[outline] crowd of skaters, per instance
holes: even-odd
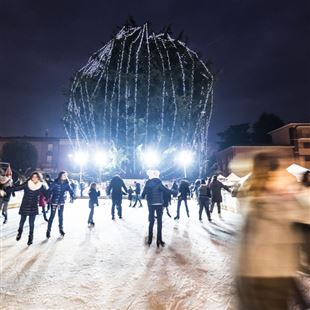
[[[182,203],[184,204],[187,216],[190,217],[188,205],[188,199],[196,199],[199,206],[199,220],[202,221],[202,214],[204,209],[210,222],[214,204],[217,204],[219,216],[221,213],[221,204],[222,200],[221,189],[231,190],[217,179],[216,175],[212,178],[198,180],[194,183],[190,184],[187,180],[173,181],[172,184],[168,183],[163,184],[160,178],[160,172],[156,170],[148,170],[148,180],[142,185],[138,181],[134,181],[132,185],[126,186],[125,182],[119,175],[115,175],[106,185],[93,183],[88,186],[85,182],[78,182],[75,180],[69,180],[67,171],[60,171],[56,179],[52,180],[48,174],[43,176],[40,172],[34,171],[28,179],[20,179],[13,185],[11,173],[6,172],[1,174],[0,185],[0,205],[4,219],[3,224],[7,223],[8,217],[8,205],[11,197],[18,191],[23,191],[23,198],[19,209],[20,219],[16,240],[19,241],[22,236],[24,224],[28,216],[29,226],[28,246],[33,243],[35,219],[39,212],[39,207],[41,207],[43,217],[47,224],[46,237],[50,239],[53,222],[57,213],[58,216],[58,226],[61,237],[65,235],[63,225],[64,207],[69,193],[71,202],[79,196],[83,197],[86,189],[87,191],[89,211],[88,221],[88,225],[95,226],[94,219],[95,207],[99,205],[99,198],[103,191],[111,198],[111,218],[115,221],[115,210],[117,213],[118,218],[122,219],[122,201],[124,196],[127,196],[130,208],[143,207],[141,199],[146,199],[149,212],[149,217],[148,244],[152,244],[154,223],[156,219],[158,226],[157,246],[164,246],[164,241],[162,239],[162,218],[164,209],[168,216],[172,217],[168,208],[172,205],[172,201],[176,201],[176,213],[175,220],[180,219]]]

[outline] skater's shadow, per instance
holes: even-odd
[[[185,256],[176,251],[172,246],[169,246],[168,249],[172,254],[171,259],[177,264],[175,265],[182,266],[186,265],[188,264],[188,260],[185,257]]]
[[[24,265],[21,269],[20,272],[22,274],[24,273],[32,267],[38,259],[40,255],[40,252],[37,253],[30,258]]]

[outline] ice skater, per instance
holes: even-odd
[[[141,191],[141,187],[140,183],[139,183],[135,181],[134,183],[135,185],[134,193],[135,193],[134,197],[135,201],[133,207],[134,209],[139,201],[139,206],[140,208],[143,207],[140,197]]]
[[[43,185],[43,180],[41,176],[38,172],[33,172],[30,177],[28,181],[20,185],[11,187],[7,189],[7,193],[19,191],[24,189],[24,193],[21,205],[19,211],[20,216],[21,216],[17,235],[15,240],[20,241],[23,231],[24,224],[28,216],[29,222],[29,235],[27,245],[31,245],[33,242],[33,238],[35,222],[36,215],[40,214],[39,213],[38,205],[38,201],[40,194],[43,194],[46,198],[48,195],[47,185]]]
[[[131,186],[129,186],[128,191],[127,191],[129,203],[129,207],[132,207],[133,195],[134,192]]]
[[[206,213],[209,221],[210,223],[211,221],[211,217],[209,208],[211,195],[209,186],[211,178],[210,177],[207,185],[206,182],[203,178],[201,181],[201,183],[198,190],[199,211],[199,220],[202,221],[202,214],[204,209]]]
[[[210,211],[211,215],[212,214],[214,207],[215,203],[217,205],[218,215],[221,216],[221,209],[222,197],[221,190],[224,189],[229,192],[231,192],[230,191],[229,187],[217,180],[217,176],[213,176],[213,179],[210,185],[210,188],[212,200]]]
[[[112,206],[111,210],[112,220],[115,220],[115,207],[117,207],[118,218],[122,219],[122,196],[123,194],[127,194],[127,188],[123,180],[119,175],[115,175],[111,180],[109,185],[107,189],[107,194],[110,195],[111,193],[112,202]]]
[[[171,199],[172,193],[170,192],[165,191],[164,193],[163,191],[163,206],[166,211],[167,215],[171,218],[171,214],[169,212],[169,205],[171,205]],[[168,189],[169,189],[167,184],[164,186]]]
[[[92,226],[96,225],[95,224],[93,220],[94,210],[95,206],[99,206],[98,196],[99,198],[100,196],[100,192],[101,191],[97,190],[97,185],[96,183],[92,183],[90,187],[89,194],[88,192],[89,198],[89,205],[90,211],[88,219],[88,224]]]
[[[164,186],[159,178],[160,174],[158,170],[149,170],[147,173],[149,178],[146,183],[143,191],[141,197],[143,200],[146,196],[149,212],[149,219],[148,240],[147,242],[150,247],[153,237],[153,228],[155,220],[155,213],[156,211],[157,223],[157,242],[156,240],[157,247],[165,247],[165,243],[162,239],[162,225],[163,205],[164,201],[163,200],[163,193],[165,192],[171,194],[173,192]]]
[[[0,210],[2,210],[2,214],[4,218],[3,224],[6,224],[8,219],[8,206],[11,196],[15,196],[14,192],[6,192],[8,193],[4,192],[11,187],[12,187],[13,181],[12,183],[12,178],[7,176],[0,176]]]
[[[53,221],[57,210],[58,210],[59,230],[61,236],[65,235],[63,228],[63,217],[64,207],[67,195],[67,192],[69,192],[71,197],[71,202],[75,199],[74,193],[69,184],[68,175],[66,171],[62,171],[58,173],[58,178],[54,181],[49,189],[49,195],[52,197],[50,198],[51,204],[51,213],[49,218],[47,230],[46,235],[47,238],[50,238]]]
[[[189,216],[190,218],[188,206],[187,199],[190,194],[190,191],[189,184],[186,180],[182,180],[179,187],[178,203],[177,206],[177,214],[175,218],[174,219],[176,220],[180,218],[180,207],[183,200],[185,205],[185,206],[188,218]]]

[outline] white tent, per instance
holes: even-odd
[[[303,175],[307,170],[308,172],[308,169],[299,165],[294,163],[295,164],[290,165],[287,169],[288,172],[297,178],[298,181],[301,181]]]
[[[240,177],[233,173],[232,173],[227,177],[227,181],[232,182],[238,182],[242,179]]]

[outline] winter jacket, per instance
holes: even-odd
[[[123,180],[118,176],[114,176],[111,181],[107,189],[107,194],[110,195],[112,191],[112,199],[122,199],[123,191],[124,188],[125,194],[127,193],[127,188]]]
[[[136,183],[135,190],[134,191],[136,195],[140,195],[141,193],[141,188],[140,183]]]
[[[49,189],[49,194],[51,197],[51,201],[50,199],[51,204],[56,205],[64,205],[67,197],[67,192],[69,192],[72,199],[74,199],[74,193],[70,186],[68,181],[61,182],[60,180],[55,180]]]
[[[21,205],[19,210],[19,214],[21,215],[30,216],[39,214],[38,209],[38,202],[40,194],[42,194],[46,197],[48,196],[48,192],[47,190],[44,186],[42,182],[39,182],[36,184],[30,180],[20,185],[9,188],[8,187],[8,192],[14,192],[22,190],[24,190],[24,193]]]
[[[97,206],[99,205],[98,198],[100,195],[100,191],[95,190],[97,189],[91,188],[90,189],[88,194],[89,196],[89,204],[92,205],[97,205]]]
[[[163,194],[163,204],[165,207],[169,207],[168,206],[171,202],[171,196],[172,192],[168,192],[164,191]]]
[[[173,197],[177,197],[178,191],[178,186],[176,182],[173,182],[171,189],[174,191],[173,196]]]
[[[146,183],[143,191],[141,197],[143,200],[146,197],[148,205],[163,205],[164,201],[163,197],[163,193],[167,193],[172,194],[172,191],[167,188],[164,186],[159,178],[155,178],[148,180]]]
[[[208,185],[206,184],[201,184],[198,189],[198,198],[201,199],[207,199],[211,198],[211,193]]]
[[[228,187],[219,181],[218,180],[214,180],[210,185],[210,189],[212,198],[212,202],[222,202],[222,197],[221,190],[224,189],[230,192],[229,187]]]
[[[190,195],[190,191],[189,184],[187,181],[181,181],[180,185],[178,191],[179,189],[179,198],[186,199]]]
[[[134,192],[130,187],[127,191],[128,195],[128,199],[131,200],[133,199],[133,194]]]

